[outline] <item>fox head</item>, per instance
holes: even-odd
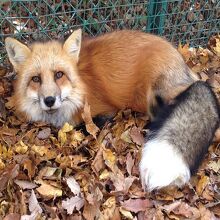
[[[79,56],[81,44],[81,31],[80,29],[73,32],[67,40],[63,43],[56,41],[50,41],[43,43],[34,43],[29,47],[12,38],[6,38],[5,43],[8,56],[17,74],[17,80],[15,90],[16,111],[17,110],[25,114],[29,121],[42,121],[50,123],[56,126],[61,126],[66,122],[75,123],[72,121],[73,115],[83,106],[83,92],[81,83],[77,73],[77,64]]]

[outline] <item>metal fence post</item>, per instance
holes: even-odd
[[[147,26],[146,31],[148,32],[152,32],[156,34],[161,35],[163,34],[165,21],[166,18],[168,1],[156,0],[149,0],[149,6],[148,4],[149,10],[147,10]]]

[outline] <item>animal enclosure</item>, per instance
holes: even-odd
[[[0,4],[0,63],[5,56],[4,43],[5,37],[12,36],[23,41],[31,42],[32,40],[36,40],[48,38],[57,38],[61,39],[68,35],[70,31],[80,27],[89,35],[96,35],[118,29],[136,29],[161,35],[176,44],[188,42],[194,46],[205,46],[209,37],[219,32],[220,26],[220,1],[216,0],[178,0],[150,0],[146,1],[122,0],[111,1],[99,0],[82,0],[78,1],[64,0],[33,0],[29,1],[25,0],[3,0]]]

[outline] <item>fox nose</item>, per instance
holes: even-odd
[[[56,98],[51,96],[49,96],[45,98],[44,101],[46,105],[46,106],[51,107],[54,105]]]

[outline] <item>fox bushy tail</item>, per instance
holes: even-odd
[[[140,164],[140,170],[143,186],[150,190],[163,187],[171,184],[175,184],[180,186],[184,184],[189,180],[191,175],[196,171],[202,160],[207,152],[208,148],[211,143],[216,130],[219,125],[220,118],[218,101],[214,93],[208,84],[204,82],[197,81],[175,98],[173,104],[163,107],[150,126],[150,133],[147,141],[144,147]]]

